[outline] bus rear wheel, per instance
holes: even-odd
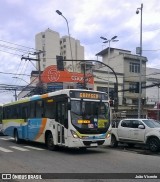
[[[19,144],[21,140],[19,138],[18,131],[16,129],[14,132],[14,138],[16,143]]]
[[[53,151],[57,150],[57,146],[55,144],[54,146],[53,137],[51,133],[48,133],[47,137],[46,138],[46,144],[48,149],[52,151]]]

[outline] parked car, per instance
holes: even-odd
[[[129,146],[133,146],[136,144],[143,144],[147,145],[152,152],[156,152],[160,150],[160,123],[155,121],[151,119],[136,119],[132,118],[134,119],[124,119],[119,121],[119,123],[115,124],[112,125],[111,134],[111,147],[117,147],[119,142],[128,144]]]

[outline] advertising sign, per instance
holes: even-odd
[[[43,83],[58,82],[70,82],[83,83],[84,81],[84,74],[80,73],[72,72],[68,72],[67,70],[61,71],[57,70],[57,66],[56,65],[52,65],[48,67],[47,67],[43,72],[41,76],[41,79]],[[94,84],[94,79],[92,75],[93,74],[87,74],[86,73],[85,78],[86,83],[93,84]]]

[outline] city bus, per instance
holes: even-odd
[[[36,95],[29,98],[25,98],[14,102],[3,105],[3,130],[4,134],[9,136],[14,137],[16,143],[19,143],[24,140],[45,143],[49,150],[57,150],[57,148],[61,146],[63,147],[84,149],[92,147],[97,147],[102,145],[109,144],[106,142],[110,136],[109,132],[110,128],[110,108],[107,94],[103,92],[87,90],[79,89],[65,89],[41,95]]]

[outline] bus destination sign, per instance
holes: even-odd
[[[70,94],[71,97],[74,98],[88,99],[92,99],[101,100],[102,99],[103,100],[107,100],[107,95],[104,93],[89,92],[81,91],[71,91]]]

